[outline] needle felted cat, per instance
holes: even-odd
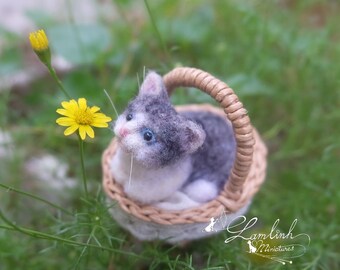
[[[232,167],[235,156],[236,148],[235,140],[231,126],[225,119],[209,112],[185,112],[177,113],[171,104],[161,76],[154,72],[149,72],[141,86],[137,97],[130,102],[123,114],[119,116],[113,128],[118,140],[119,146],[111,164],[112,173],[115,180],[121,184],[126,194],[132,199],[144,204],[150,204],[170,210],[178,210],[199,205],[215,198],[223,187]]]

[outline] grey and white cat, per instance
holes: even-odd
[[[171,104],[161,76],[154,72],[149,72],[141,86],[137,97],[130,102],[123,114],[119,116],[114,126],[114,131],[119,143],[118,150],[112,161],[111,167],[114,179],[123,186],[124,191],[132,199],[144,204],[152,204],[165,209],[174,210],[189,208],[214,199],[222,188],[229,174],[234,161],[236,145],[231,125],[221,117],[208,112],[187,112],[177,113]]]

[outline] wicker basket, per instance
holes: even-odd
[[[164,81],[169,93],[176,87],[193,87],[197,88],[213,97],[222,107],[216,108],[210,105],[189,105],[176,107],[177,110],[204,110],[221,115],[232,124],[237,145],[235,162],[225,187],[215,199],[200,206],[180,211],[169,211],[146,205],[141,205],[127,197],[122,188],[112,177],[110,165],[117,148],[117,142],[114,138],[103,155],[102,163],[103,169],[103,185],[109,201],[112,206],[110,210],[115,220],[139,239],[144,240],[162,239],[168,242],[173,243],[184,240],[191,240],[211,235],[204,230],[212,217],[224,217],[223,221],[219,226],[222,230],[228,223],[225,219],[230,220],[239,215],[243,215],[246,211],[254,194],[257,192],[265,178],[267,150],[256,130],[252,127],[247,112],[231,88],[208,73],[198,69],[182,67],[174,69],[164,76]]]

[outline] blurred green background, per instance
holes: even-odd
[[[60,12],[45,11],[38,7],[25,11],[22,15],[32,24],[18,32],[0,24],[0,176],[0,208],[5,218],[24,228],[46,233],[45,237],[32,232],[8,230],[5,219],[0,220],[0,269],[297,269],[340,269],[339,255],[340,153],[340,1],[322,0],[178,1],[94,1],[49,1],[59,3]],[[86,97],[90,104],[100,106],[103,112],[114,117],[114,112],[103,92],[106,88],[120,113],[138,90],[137,73],[141,79],[144,67],[164,74],[176,66],[190,66],[205,70],[229,84],[234,90],[248,111],[253,124],[260,132],[269,149],[267,178],[265,183],[254,199],[248,215],[260,218],[255,230],[265,230],[279,217],[281,231],[287,231],[293,220],[298,219],[295,232],[308,234],[312,240],[306,254],[293,260],[293,265],[285,266],[269,260],[257,260],[248,256],[240,240],[225,245],[227,234],[223,233],[212,238],[194,242],[183,247],[173,247],[160,242],[140,243],[116,225],[108,214],[101,186],[101,154],[113,136],[110,130],[97,130],[95,139],[86,141],[85,158],[92,199],[84,202],[80,174],[77,136],[64,137],[62,128],[55,124],[56,110],[65,98],[32,51],[28,43],[28,32],[44,28],[49,38],[57,71],[72,97]],[[212,102],[211,98],[194,89],[178,90],[172,98],[175,104]],[[45,199],[70,211],[69,215],[27,195],[12,191],[9,186]],[[81,16],[81,10],[89,5],[89,17]],[[86,247],[86,243],[104,248]]]

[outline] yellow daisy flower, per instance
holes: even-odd
[[[72,135],[75,131],[79,130],[79,134],[82,140],[84,140],[87,134],[90,138],[94,138],[94,132],[92,127],[96,127],[103,128],[108,127],[108,124],[112,119],[104,114],[99,112],[100,108],[96,106],[88,107],[87,102],[85,98],[79,98],[78,102],[73,99],[67,102],[68,101],[61,102],[62,108],[57,109],[57,113],[64,116],[57,119],[56,122],[58,125],[68,127],[64,132],[64,136]]]

